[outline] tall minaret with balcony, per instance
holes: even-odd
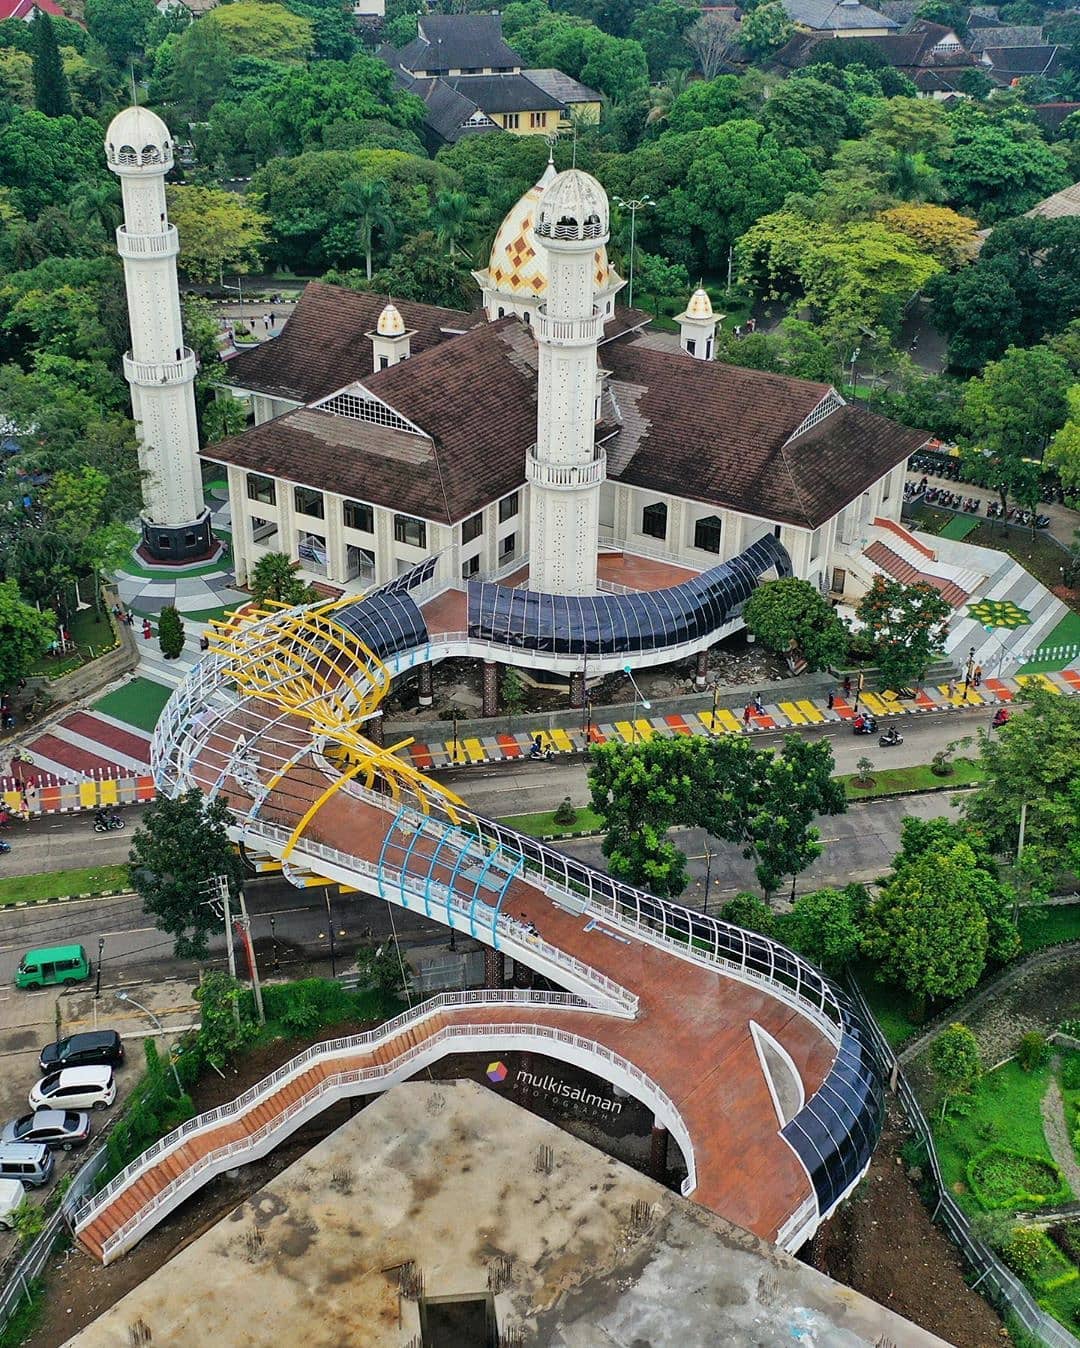
[[[198,436],[193,386],[196,370],[195,356],[183,343],[176,260],[179,249],[176,229],[167,222],[165,176],[173,164],[173,142],[167,126],[150,110],[135,105],[119,113],[108,127],[105,145],[108,167],[121,179],[124,223],[117,231],[117,245],[124,267],[132,349],[123,358],[140,445],[139,456],[143,473],[142,541],[144,550],[158,560],[178,562],[206,554],[212,545],[209,511],[204,506],[198,452]]]
[[[529,589],[542,592],[581,595],[596,592],[600,489],[605,476],[605,454],[595,446],[598,344],[603,328],[603,316],[594,301],[598,251],[608,242],[608,201],[602,186],[589,174],[573,169],[558,174],[545,190],[537,208],[534,235],[548,257],[547,302],[538,308],[534,325],[538,344],[538,388],[537,441],[525,465],[530,486]]]

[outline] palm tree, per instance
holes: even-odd
[[[437,194],[431,213],[436,236],[440,243],[448,248],[451,258],[455,255],[455,242],[464,229],[468,214],[468,197],[463,193],[445,189]]]
[[[389,207],[389,193],[385,181],[378,179],[367,180],[349,179],[342,186],[342,200],[347,212],[354,217],[365,259],[367,280],[371,280],[373,269],[372,265],[373,237],[377,230],[385,244],[391,242],[394,234],[394,223]]]
[[[913,154],[899,151],[895,154],[889,169],[891,189],[901,199],[919,204],[940,199],[942,195],[942,185],[940,175],[921,152]]]
[[[683,69],[674,69],[666,72],[663,83],[653,86],[650,91],[651,107],[646,119],[646,125],[654,125],[667,119],[675,101],[688,87],[688,72]]]
[[[74,221],[100,231],[106,240],[110,240],[121,218],[120,206],[115,186],[112,182],[88,182],[80,185],[71,199],[70,214]]]

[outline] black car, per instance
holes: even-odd
[[[39,1059],[40,1070],[45,1075],[65,1068],[87,1066],[120,1066],[124,1060],[124,1049],[120,1034],[111,1030],[101,1030],[75,1034],[46,1045],[41,1051]]]
[[[71,1150],[75,1147],[83,1145],[89,1138],[91,1129],[89,1114],[79,1111],[41,1109],[5,1124],[0,1132],[0,1142],[39,1143],[53,1149]]]

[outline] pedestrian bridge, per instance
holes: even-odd
[[[558,991],[501,988],[433,998],[367,1034],[316,1045],[230,1104],[193,1119],[149,1149],[78,1211],[75,1232],[85,1248],[108,1263],[214,1175],[262,1155],[335,1099],[383,1090],[449,1053],[531,1051],[580,1065],[645,1102],[683,1152],[686,1195],[734,1223],[794,1251],[858,1182],[869,1163],[883,1117],[881,1083],[864,1032],[846,999],[816,968],[775,942],[633,888],[472,811],[448,789],[420,772],[394,747],[378,744],[378,706],[397,666],[417,659],[428,637],[397,593],[372,597],[237,614],[217,627],[211,651],[170,699],[155,733],[152,762],[159,789],[171,795],[195,787],[229,805],[234,839],[300,884],[328,880],[417,912],[486,944],[490,982],[501,985],[505,955]],[[501,648],[508,661],[520,650],[511,642]],[[490,626],[483,640],[499,645]]]

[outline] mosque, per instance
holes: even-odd
[[[634,657],[641,665],[697,653],[701,681],[708,647],[740,627],[741,603],[760,578],[793,574],[847,603],[915,544],[900,523],[905,463],[927,437],[872,413],[825,384],[727,365],[713,359],[718,316],[700,287],[678,317],[679,336],[649,332],[649,316],[617,302],[625,284],[608,258],[609,206],[602,184],[580,169],[557,172],[551,162],[498,229],[486,266],[474,272],[483,307],[454,310],[311,282],[279,336],[228,361],[230,392],[249,402],[255,424],[201,454],[227,472],[238,584],[266,552],[284,552],[322,591],[352,593],[422,582],[474,638],[500,630],[523,651],[557,653],[566,627],[606,628],[617,610],[632,630],[600,645],[585,632],[565,652]],[[107,158],[124,185],[125,222],[117,235],[127,277],[133,351],[125,361],[147,474],[144,545],[154,558],[191,559],[211,546],[202,503],[191,391],[195,357],[183,347],[176,287],[177,234],[166,218],[163,184],[174,151],[166,125],[145,108],[129,108],[107,130]]]

